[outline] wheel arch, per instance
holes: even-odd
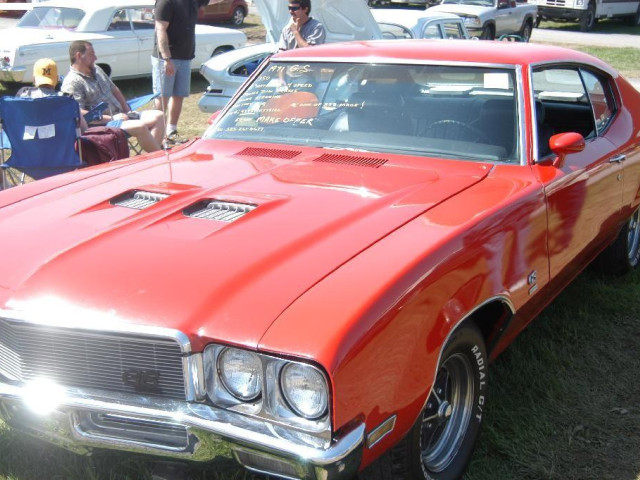
[[[101,63],[97,63],[97,64],[107,75],[107,76],[111,77],[112,71],[112,69],[110,65],[109,64]]]

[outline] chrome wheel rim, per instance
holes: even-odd
[[[244,16],[243,12],[239,9],[237,9],[234,11],[233,18],[233,24],[238,25],[239,25],[243,22]]]
[[[637,262],[640,245],[640,209],[637,209],[628,221],[627,236],[627,252],[629,261],[633,266]]]
[[[447,359],[438,371],[435,383],[424,410],[420,435],[420,445],[422,460],[426,469],[432,472],[440,472],[446,469],[455,457],[464,439],[472,414],[474,393],[473,370],[470,362],[467,357],[461,354],[456,354]]]

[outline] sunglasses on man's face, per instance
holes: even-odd
[[[289,11],[297,11],[302,7],[298,6],[290,6],[288,7]]]

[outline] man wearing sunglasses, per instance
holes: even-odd
[[[322,24],[309,16],[311,9],[311,0],[289,0],[289,12],[291,16],[291,22],[283,29],[279,43],[279,50],[287,50],[321,44],[325,42],[326,33]]]

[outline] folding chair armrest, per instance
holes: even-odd
[[[84,117],[87,123],[97,120],[101,119],[104,111],[108,108],[108,104],[106,102],[102,102],[94,107],[85,114]]]
[[[153,93],[150,94],[134,98],[127,101],[128,106],[132,110],[136,110],[150,102],[156,98],[158,94]]]

